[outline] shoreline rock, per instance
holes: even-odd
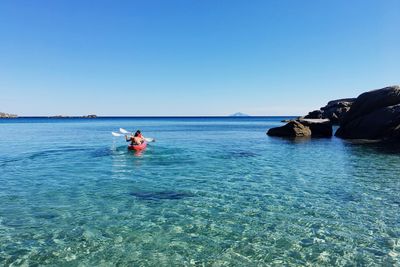
[[[314,137],[332,137],[333,135],[333,129],[331,121],[328,119],[299,119],[298,121],[305,126],[309,127],[311,131],[311,136]]]
[[[301,123],[299,121],[293,120],[284,125],[284,126],[272,128],[267,131],[267,135],[271,136],[284,137],[307,137],[311,136],[311,131],[309,127],[305,126]]]
[[[336,125],[341,123],[340,122],[346,114],[350,109],[355,100],[355,98],[343,98],[345,99],[340,99],[329,101],[326,106],[322,107],[318,110],[315,110],[310,112],[303,118],[307,119],[328,119],[332,122],[331,123]]]
[[[400,86],[391,86],[366,92],[357,97],[351,108],[347,113],[342,120],[339,128],[335,134],[335,136],[346,139],[360,139],[383,140],[400,140]]]
[[[329,119],[308,119],[301,118],[289,121],[288,123],[282,126],[269,129],[266,134],[270,136],[287,137],[330,137],[333,135],[332,124]]]

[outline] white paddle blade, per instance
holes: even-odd
[[[118,137],[123,136],[123,135],[115,132],[111,132],[113,136]]]
[[[155,142],[155,139],[153,138],[143,138],[148,142]]]
[[[119,129],[121,133],[126,134],[128,134],[131,133],[126,130],[122,128]]]

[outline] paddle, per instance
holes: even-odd
[[[111,132],[113,136],[117,137],[124,136],[126,135],[114,132]]]
[[[124,136],[129,135],[133,134],[131,133],[133,132],[130,132],[122,128],[119,129],[119,130],[121,133],[112,132],[112,135],[116,137]],[[155,139],[153,138],[143,138],[148,142],[155,142]]]
[[[119,128],[119,131],[124,134],[132,134],[132,132],[130,132],[122,128]]]

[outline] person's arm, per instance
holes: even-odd
[[[127,142],[131,141],[131,137],[127,138],[129,137],[126,135],[125,136],[126,142]]]

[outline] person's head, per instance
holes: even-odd
[[[141,135],[141,131],[139,130],[136,131],[134,136],[137,137],[140,135]]]

